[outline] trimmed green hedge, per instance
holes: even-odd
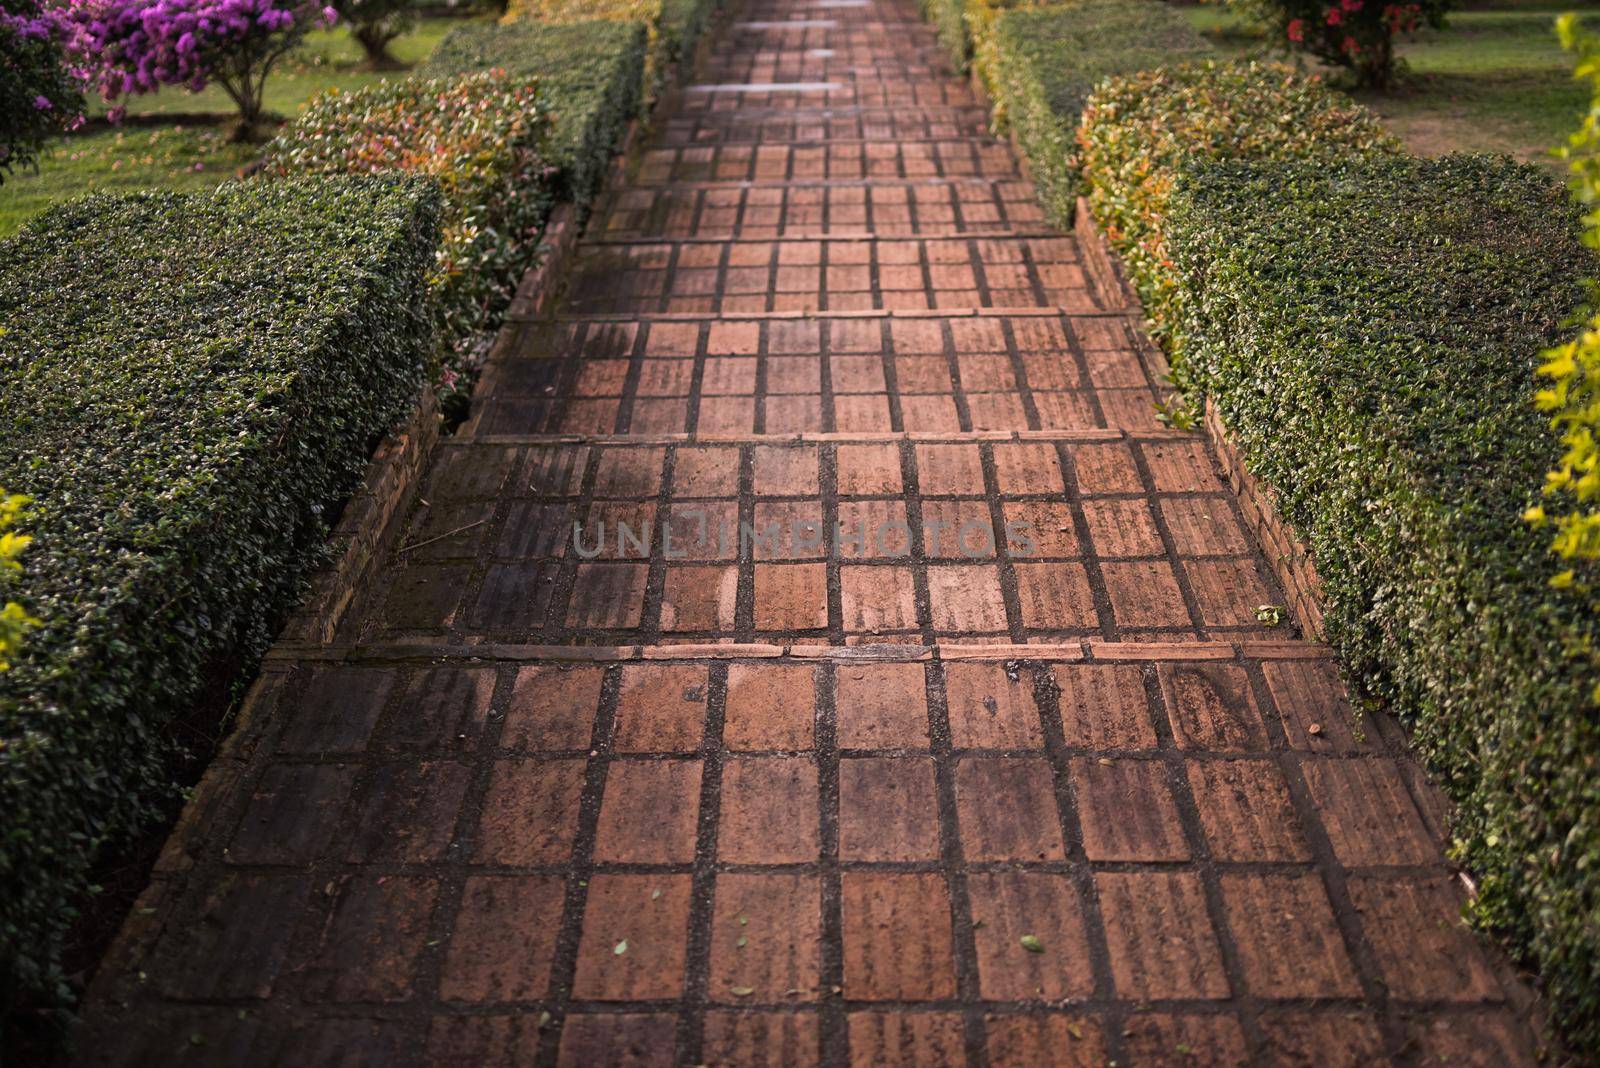
[[[409,407],[431,342],[425,287],[438,234],[439,195],[430,183],[396,176],[229,184],[207,194],[147,193],[83,198],[47,212],[0,248],[0,485],[34,498],[25,569],[4,579],[0,601],[14,597],[42,620],[0,681],[0,803],[7,831],[0,840],[0,979],[7,998],[66,995],[58,968],[62,939],[96,858],[120,849],[174,810],[173,756],[180,744],[167,727],[191,708],[202,688],[233,677],[266,646],[323,546],[333,509],[357,484],[376,438]]]
[[[1373,113],[1322,83],[1281,64],[1207,61],[1108,79],[1092,92],[1085,105],[1077,138],[1090,211],[1128,270],[1156,333],[1168,341],[1176,284],[1165,235],[1165,220],[1179,169],[1199,162],[1318,160],[1332,162],[1399,153],[1401,147]]]
[[[544,148],[549,122],[536,77],[496,70],[459,77],[382,82],[351,92],[331,91],[314,98],[268,147],[263,174],[270,176],[407,172],[435,178],[444,192],[441,237],[430,285],[437,324],[437,376],[449,415],[461,410],[487,346],[523,275],[538,260],[541,235],[553,198]]]
[[[420,77],[458,76],[500,67],[512,74],[539,77],[542,104],[555,117],[546,153],[550,164],[558,169],[558,193],[584,209],[590,204],[629,123],[641,110],[647,30],[643,23],[600,20],[569,23],[541,23],[527,20],[505,25],[471,24],[451,30],[417,71]]]
[[[1080,112],[1092,89],[1105,78],[1210,55],[1209,47],[1181,16],[1166,5],[1142,0],[1086,0],[1075,4],[998,11],[988,29],[975,37],[975,63],[994,101],[996,124],[1014,131],[1047,212],[1057,225],[1069,229],[1080,187],[1075,138]]]
[[[1181,324],[1190,373],[1238,437],[1248,467],[1280,492],[1283,513],[1309,543],[1328,593],[1327,631],[1349,671],[1410,721],[1416,742],[1457,802],[1456,853],[1480,879],[1475,918],[1507,935],[1547,981],[1558,1019],[1584,1049],[1600,1053],[1600,715],[1593,694],[1600,671],[1600,614],[1596,594],[1552,590],[1547,581],[1565,565],[1518,516],[1532,501],[1557,448],[1532,400],[1539,349],[1556,340],[1597,264],[1577,238],[1576,213],[1557,181],[1533,167],[1489,157],[1400,158],[1349,164],[1218,165],[1188,173],[1174,195],[1167,231],[1184,296]]]

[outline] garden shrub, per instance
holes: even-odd
[[[436,373],[449,411],[460,409],[489,342],[524,273],[537,261],[540,235],[553,197],[543,150],[549,120],[534,77],[491,71],[457,78],[409,79],[378,83],[349,93],[334,89],[313,99],[269,147],[263,173],[270,176],[401,171],[429,176],[443,188],[442,234],[429,284],[438,328]]]
[[[1070,5],[1002,10],[994,18],[992,29],[975,40],[975,63],[995,103],[997,123],[1014,131],[1047,212],[1058,226],[1071,227],[1075,200],[1080,188],[1075,137],[1080,112],[1091,90],[1106,77],[1208,56],[1210,49],[1188,23],[1168,6],[1141,0],[1085,0]]]
[[[504,25],[473,24],[451,30],[417,72],[422,77],[456,76],[500,67],[511,74],[538,76],[544,108],[555,116],[546,151],[547,162],[557,170],[558,192],[584,209],[594,196],[629,123],[640,111],[647,29],[642,23],[593,20],[559,24],[525,21]]]
[[[1577,239],[1576,212],[1550,175],[1502,157],[1396,158],[1360,162],[1214,165],[1187,173],[1174,196],[1166,230],[1184,296],[1181,323],[1190,372],[1232,430],[1249,469],[1278,490],[1283,515],[1307,541],[1327,592],[1326,630],[1349,672],[1409,722],[1416,744],[1460,807],[1452,827],[1454,856],[1478,877],[1473,917],[1508,936],[1546,980],[1557,1017],[1585,1050],[1600,1053],[1600,715],[1592,692],[1600,673],[1600,604],[1547,584],[1563,565],[1542,534],[1518,520],[1557,449],[1532,401],[1536,353],[1555,339],[1597,265]]]
[[[506,20],[511,23],[526,21],[553,23],[583,22],[597,19],[628,22],[641,22],[648,27],[649,40],[646,59],[644,105],[651,104],[663,88],[667,73],[673,66],[692,57],[714,9],[716,0],[511,0]]]
[[[54,12],[43,9],[37,0],[0,0],[0,69],[0,184],[15,167],[32,165],[46,141],[82,113],[83,101],[77,82],[66,69],[56,30],[58,24]]]
[[[40,620],[0,679],[0,807],[7,825],[0,852],[0,987],[6,999],[68,996],[58,965],[63,939],[96,858],[114,856],[173,811],[181,792],[171,779],[180,742],[167,728],[190,711],[202,688],[213,693],[264,650],[324,545],[338,503],[356,487],[374,443],[414,399],[430,342],[425,287],[437,236],[438,192],[428,182],[396,176],[228,184],[211,193],[99,195],[51,209],[0,248],[0,485],[31,498],[25,566],[3,592]]]
[[[1331,161],[1399,152],[1399,142],[1384,131],[1376,115],[1318,81],[1279,64],[1205,61],[1111,78],[1096,88],[1085,103],[1078,135],[1080,165],[1092,213],[1127,268],[1156,332],[1166,340],[1176,285],[1163,226],[1179,170],[1187,163],[1208,161],[1321,159]]]

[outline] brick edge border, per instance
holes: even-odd
[[[1246,524],[1285,593],[1289,615],[1307,640],[1324,641],[1325,594],[1323,581],[1316,568],[1308,546],[1291,524],[1280,517],[1277,489],[1250,473],[1239,452],[1236,437],[1226,426],[1216,406],[1207,399],[1203,415],[1204,428],[1229,485],[1238,498]],[[1084,256],[1086,272],[1100,291],[1112,306],[1125,308],[1129,317],[1143,318],[1143,307],[1121,264],[1089,210],[1087,198],[1078,197],[1075,224]],[[1170,371],[1164,356],[1152,342],[1146,355],[1152,371],[1164,377]]]

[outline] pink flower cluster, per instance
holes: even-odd
[[[199,91],[231,57],[268,46],[269,40],[285,34],[298,34],[316,24],[331,24],[336,17],[331,8],[320,8],[309,2],[294,3],[283,0],[74,0],[54,10],[65,49],[77,75],[109,100],[154,91],[169,84]]]

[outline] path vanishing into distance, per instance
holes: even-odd
[[[748,0],[687,86],[666,100],[631,181],[598,204],[554,317],[508,323],[468,424],[439,448],[403,542],[331,645],[279,642],[234,737],[202,786],[87,1006],[77,1058],[92,1064],[940,1065],[1531,1064],[1519,986],[1457,919],[1465,889],[1441,853],[1444,814],[1387,717],[1353,711],[1326,648],[1257,621],[1257,607],[1285,602],[1201,436],[1166,430],[1153,418],[1160,360],[1119,298],[1087,276],[1077,240],[1049,229],[1015,157],[907,0]]]

